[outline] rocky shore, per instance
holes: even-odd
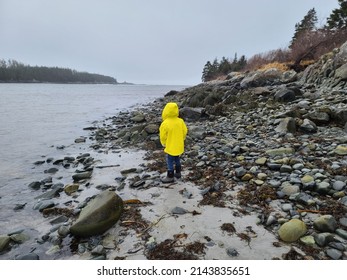
[[[75,141],[89,143],[90,153],[36,162],[52,175],[50,179],[32,183],[29,187],[39,192],[36,207],[52,225],[48,234],[37,238],[36,243],[45,244],[48,249],[40,254],[40,248],[17,258],[43,259],[49,257],[57,259],[285,259],[308,260],[347,259],[347,43],[327,55],[301,73],[271,69],[247,73],[230,73],[225,80],[205,83],[177,92],[169,92],[162,98],[135,110],[121,113],[85,129],[90,131],[90,137]],[[183,178],[167,185],[161,183],[160,178],[166,171],[164,154],[158,138],[158,129],[161,122],[161,110],[169,100],[179,103],[181,117],[185,119],[189,130],[186,142],[186,151],[182,157]],[[122,211],[118,220],[108,229],[92,236],[77,236],[70,232],[85,206],[101,192],[109,191],[121,199]],[[24,233],[16,232],[0,237],[0,250],[3,254],[27,241]],[[54,175],[57,169],[67,169],[71,183],[58,183]]]

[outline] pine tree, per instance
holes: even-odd
[[[247,61],[245,55],[242,55],[238,61],[237,63],[238,65],[238,69],[237,69],[238,71],[243,69],[247,64]]]
[[[215,58],[212,64],[211,71],[212,75],[214,75],[214,76],[218,74],[219,66],[220,65],[217,58]]]
[[[229,61],[224,57],[222,57],[221,62],[219,64],[219,69],[218,69],[220,73],[225,75],[228,74],[231,70],[231,65]]]
[[[201,78],[203,82],[205,82],[209,80],[211,70],[212,66],[211,62],[209,61],[208,60],[204,66],[202,73],[202,78]]]
[[[314,8],[311,8],[305,16],[300,23],[296,23],[295,28],[295,32],[294,34],[291,42],[289,48],[291,48],[295,45],[296,41],[300,39],[303,36],[315,30],[318,19]]]
[[[327,20],[327,24],[326,27],[331,30],[337,29],[338,30],[345,28],[347,28],[347,1],[342,0],[338,0],[340,7],[336,9],[333,10],[331,14]]]

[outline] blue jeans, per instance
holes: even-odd
[[[180,157],[178,156],[172,156],[168,154],[166,155],[167,167],[168,171],[174,171],[174,163],[176,167],[176,168],[181,166],[180,159]]]

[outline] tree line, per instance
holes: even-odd
[[[261,68],[268,64],[270,65],[274,63],[281,64],[285,68],[292,69],[298,72],[303,70],[311,63],[322,55],[340,46],[347,41],[347,0],[338,0],[339,7],[333,10],[330,15],[326,20],[326,24],[321,27],[317,27],[318,19],[316,12],[314,8],[310,9],[301,21],[295,24],[295,29],[294,34],[287,48],[274,50],[260,54],[256,54],[247,60],[244,55],[238,60],[235,54],[234,60],[226,59],[224,56],[221,61],[215,60],[211,63],[209,60],[204,66],[202,72],[202,81],[204,82],[216,79],[224,76],[233,71],[249,71]]]
[[[221,61],[219,61],[216,57],[213,62],[207,61],[203,69],[202,78],[203,81],[208,81],[216,79],[220,76],[225,75],[226,75],[231,72],[239,71],[243,69],[247,63],[247,61],[244,55],[242,55],[238,60],[237,55],[236,53],[233,61],[228,60],[226,57],[222,57]]]
[[[32,66],[26,65],[15,60],[10,60],[6,61],[0,58],[0,82],[9,83],[14,82],[33,83],[37,82],[58,83],[95,83],[116,84],[118,83],[116,79],[112,77],[96,74],[84,72],[78,72],[78,71],[66,68],[51,67],[37,66]]]

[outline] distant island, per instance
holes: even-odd
[[[0,59],[0,83],[75,83],[98,84],[118,84],[117,80],[112,77],[98,74],[83,72],[78,72],[78,71],[66,68],[53,67],[37,66],[32,66],[21,63],[14,60],[5,61]]]

